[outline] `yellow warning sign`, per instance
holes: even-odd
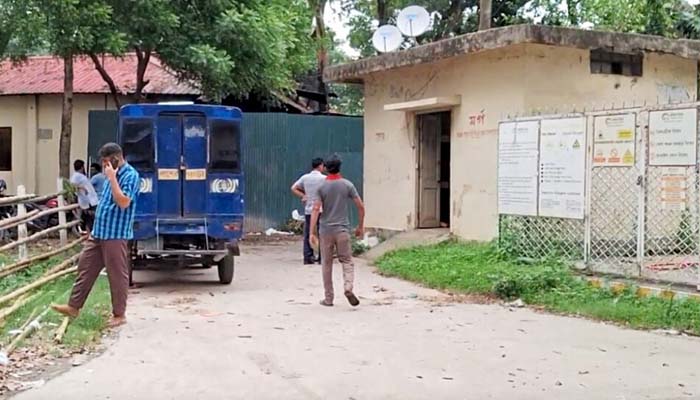
[[[596,116],[594,120],[594,131],[595,133],[593,146],[594,154],[604,153],[606,157],[593,157],[593,166],[628,167],[633,166],[635,162],[635,152],[636,118],[634,113],[623,114],[600,116]]]
[[[579,149],[581,147],[579,142],[580,141],[576,140],[575,141],[573,144],[573,148],[575,149]]]
[[[634,156],[630,150],[628,149],[623,156],[623,158],[622,160],[624,165],[633,165],[634,163]]]
[[[618,132],[618,139],[628,140],[633,139],[633,134],[632,130],[621,130],[619,131]]]

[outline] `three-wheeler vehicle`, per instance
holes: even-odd
[[[119,113],[118,143],[122,146],[126,159],[140,174],[140,185],[134,223],[134,239],[131,243],[132,270],[154,265],[218,267],[219,282],[230,285],[234,275],[234,256],[240,255],[238,244],[243,232],[244,210],[244,178],[241,162],[241,130],[242,114],[239,108],[187,103],[161,103],[157,104],[135,104],[123,106]]]

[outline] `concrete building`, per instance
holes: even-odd
[[[498,229],[497,194],[497,153],[499,121],[510,116],[522,116],[539,112],[560,113],[594,108],[626,106],[697,100],[700,41],[676,40],[640,35],[601,32],[543,26],[521,25],[482,31],[328,68],[324,78],[330,82],[360,83],[364,85],[365,103],[364,197],[368,206],[366,223],[369,227],[396,230],[449,226],[452,233],[465,239],[488,240],[496,237]]]
[[[31,57],[22,64],[14,64],[9,61],[0,61],[0,179],[5,179],[11,194],[17,185],[24,184],[28,191],[43,194],[55,192],[59,161],[59,140],[61,125],[63,82],[63,63],[61,59],[50,57]],[[90,110],[111,110],[116,109],[107,85],[96,70],[91,60],[87,58],[76,58],[74,65],[74,75],[73,130],[71,148],[71,160],[87,158],[88,132],[88,115]],[[175,76],[161,65],[158,59],[152,57],[144,78],[149,81],[144,90],[148,101],[191,99],[199,94],[198,90],[178,80]],[[120,102],[125,104],[134,90],[136,73],[136,56],[129,54],[119,58],[104,57],[104,66],[122,95]]]

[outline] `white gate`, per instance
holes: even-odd
[[[695,285],[700,283],[700,174],[698,167],[698,124],[697,111],[699,103],[640,109],[623,109],[584,113],[587,121],[586,140],[587,159],[585,192],[586,210],[584,220],[500,214],[500,242],[519,256],[536,258],[553,255],[573,260],[595,272]],[[634,127],[620,131],[620,140],[616,143],[605,140],[605,129],[601,129],[602,124],[621,122]],[[681,126],[683,117],[687,122],[692,114],[693,135],[687,138],[690,127],[674,129],[675,117]],[[562,116],[535,117],[535,119],[554,119]]]

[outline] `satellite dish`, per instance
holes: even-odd
[[[398,14],[397,23],[398,27],[403,34],[410,37],[416,37],[426,32],[430,26],[431,18],[427,10],[423,7],[414,5],[405,8]]]
[[[400,30],[396,26],[390,25],[382,25],[373,33],[372,41],[375,48],[380,52],[390,52],[399,48],[403,42],[403,37]]]

